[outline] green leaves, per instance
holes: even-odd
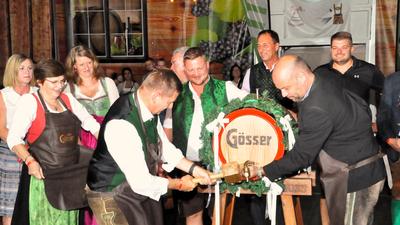
[[[205,116],[202,126],[201,139],[204,146],[199,151],[200,158],[204,164],[214,167],[214,160],[212,146],[212,133],[207,130],[205,126],[216,118],[221,111],[227,114],[242,108],[255,108],[268,113],[275,118],[276,121],[285,116],[290,115],[286,109],[273,100],[268,98],[268,92],[264,91],[258,98],[253,94],[247,95],[243,100],[235,99],[226,105]],[[249,189],[259,195],[266,192],[270,189],[265,186],[262,180],[248,182],[244,181],[237,184],[230,184],[223,182],[221,184],[221,191],[227,190],[232,193],[235,193],[239,187],[243,189]],[[277,124],[282,130],[284,134],[284,142],[285,150],[288,151],[288,133],[284,131],[281,123],[277,122]],[[293,119],[289,122],[296,137],[298,133],[297,123]],[[282,181],[279,185],[283,185]]]

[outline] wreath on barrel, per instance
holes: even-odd
[[[256,94],[248,94],[243,100],[235,99],[226,105],[218,108],[208,115],[205,116],[202,128],[201,138],[203,145],[199,151],[200,157],[203,163],[211,167],[214,167],[214,156],[212,148],[212,131],[207,130],[206,126],[217,118],[217,117],[221,111],[226,115],[239,109],[246,108],[255,108],[271,115],[276,120],[278,127],[280,127],[284,135],[284,150],[289,151],[293,144],[289,137],[291,132],[295,137],[298,132],[297,124],[288,111],[275,101],[266,97],[268,92],[264,92],[262,97],[257,98]],[[255,181],[243,181],[240,183],[232,184],[222,181],[220,187],[221,191],[227,190],[232,193],[236,193],[239,189],[248,189],[255,193],[259,196],[269,190],[264,184],[263,180],[257,180]],[[283,185],[282,181],[278,182]]]

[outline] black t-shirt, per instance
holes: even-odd
[[[352,56],[353,61],[353,65],[343,74],[335,69],[333,67],[333,62],[328,63],[320,66],[314,70],[314,74],[322,76],[326,76],[338,81],[345,88],[353,92],[362,98],[368,103],[376,105],[379,100],[383,87],[385,77],[383,73],[374,65],[358,59]],[[375,90],[376,96],[376,100],[370,99],[370,89]]]

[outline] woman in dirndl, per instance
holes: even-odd
[[[32,93],[38,89],[34,87],[33,70],[33,64],[31,59],[22,54],[13,54],[8,60],[5,69],[3,80],[4,88],[0,92],[0,169],[0,217],[2,217],[2,225],[10,225],[17,193],[18,189],[21,166],[15,153],[11,152],[8,147],[6,142],[13,115],[14,115],[17,102],[23,94]]]
[[[70,81],[65,89],[65,92],[70,92],[86,109],[100,124],[103,120],[110,107],[119,97],[119,93],[114,81],[100,73],[98,67],[99,67],[96,55],[88,47],[81,45],[77,45],[71,49],[66,59],[65,65],[67,73],[67,79]],[[97,143],[97,139],[89,132],[82,129],[80,135],[81,142],[85,147],[95,150]],[[93,214],[88,207],[85,211],[83,220],[85,225],[97,225]]]
[[[79,134],[81,127],[89,131],[97,137],[100,126],[81,104],[70,94],[62,93],[66,83],[65,76],[65,70],[62,64],[54,60],[49,59],[40,62],[35,66],[34,75],[39,88],[38,92],[22,96],[17,105],[7,139],[8,146],[18,157],[23,163],[18,192],[12,220],[12,225],[78,225],[78,209],[86,206],[84,187],[86,183],[87,168],[90,160],[90,156],[85,157],[78,144]]]
[[[65,65],[67,78],[69,82],[64,92],[69,92],[85,107],[88,112],[94,116],[96,120],[100,123],[102,122],[111,105],[119,98],[119,93],[114,81],[110,78],[104,76],[99,71],[99,64],[96,55],[88,47],[81,45],[79,45],[72,48],[67,56]],[[80,135],[82,144],[85,146],[94,150],[96,147],[97,139],[87,131],[82,130]]]

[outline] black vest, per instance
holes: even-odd
[[[145,135],[139,120],[138,110],[134,103],[131,92],[126,94],[121,96],[112,106],[105,117],[104,121],[102,124],[99,134],[97,146],[89,167],[88,178],[88,185],[91,190],[103,192],[112,190],[116,186],[126,180],[126,179],[119,167],[109,152],[104,137],[104,132],[106,124],[111,120],[116,119],[123,119],[128,121],[135,126],[139,135],[142,139]],[[146,148],[146,144],[142,141],[147,165],[151,174],[155,175],[157,163],[150,157]],[[136,121],[132,122],[133,117]]]
[[[287,98],[284,98],[281,93],[279,89],[276,88],[272,80],[272,71],[266,69],[266,68],[263,62],[261,60],[261,62],[257,64],[252,66],[250,70],[250,75],[249,79],[250,85],[250,92],[252,93],[256,93],[256,89],[258,89],[259,96],[260,95],[262,95],[264,91],[268,90],[268,94],[267,97],[272,99],[274,100],[286,108],[291,110],[295,110],[295,106],[294,102]]]

